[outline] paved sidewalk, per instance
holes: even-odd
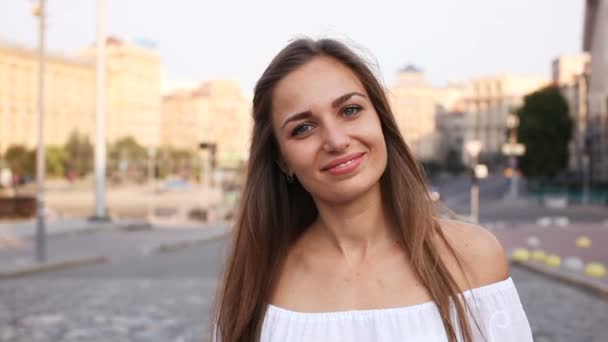
[[[144,220],[132,219],[122,219],[105,222],[99,221],[91,221],[85,218],[63,218],[59,219],[47,219],[45,228],[48,236],[69,233],[90,231],[100,229],[130,228],[139,227],[143,227],[148,225]],[[10,236],[17,239],[25,239],[34,238],[36,234],[37,224],[36,219],[27,219],[29,220],[0,221],[0,236],[6,237]],[[2,247],[0,242],[0,249]]]
[[[172,227],[160,226],[153,226],[146,229],[138,229],[133,230],[120,225],[110,225],[103,229],[91,229],[84,233],[77,229],[71,230],[79,234],[59,234],[51,235],[47,241],[47,263],[38,263],[35,259],[35,245],[32,239],[26,238],[20,246],[14,246],[10,248],[0,249],[0,279],[27,275],[32,273],[89,264],[116,261],[121,259],[168,251],[190,245],[201,243],[224,236],[230,232],[227,224],[221,223],[195,226]]]
[[[551,224],[545,226],[535,223],[533,224],[521,224],[492,229],[493,232],[502,243],[511,260],[533,270],[558,279],[593,290],[603,295],[608,295],[608,276],[607,272],[608,263],[608,227],[602,224],[584,223],[572,223],[562,226]]]

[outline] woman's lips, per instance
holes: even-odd
[[[347,157],[338,159],[329,164],[331,165],[322,169],[327,172],[333,175],[342,175],[350,173],[357,169],[361,163],[365,154],[366,153],[358,153]]]

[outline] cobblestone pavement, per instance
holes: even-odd
[[[146,272],[131,276],[106,274],[102,276],[74,276],[69,274],[8,280],[0,283],[0,340],[9,342],[100,341],[120,342],[125,341],[206,341],[208,313],[215,284],[215,276],[200,269],[209,259],[202,263],[190,254],[179,260],[192,260],[192,265],[183,265],[185,269],[197,274],[207,273],[203,276],[167,275],[153,277]],[[537,341],[544,342],[608,342],[608,300],[552,280],[523,269],[512,267],[512,273]],[[164,254],[163,258],[180,258],[180,254],[191,252],[184,251]],[[156,259],[147,259],[152,263],[160,264]]]
[[[534,272],[512,266],[512,275],[534,334],[536,342],[608,342],[608,298],[598,296],[586,291],[545,277]]]
[[[173,341],[177,342],[194,341],[201,341],[207,330],[208,312],[211,294],[215,285],[215,281],[190,278],[158,279],[112,279],[100,280],[72,279],[64,278],[43,282],[34,282],[24,279],[0,285],[0,295],[2,299],[0,306],[0,341],[39,342],[66,341],[105,341],[111,342],[136,341]]]

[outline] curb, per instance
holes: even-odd
[[[203,238],[198,238],[191,240],[180,241],[172,243],[165,243],[153,248],[149,252],[149,254],[159,254],[163,253],[172,252],[184,248],[198,245],[202,245],[219,240],[226,237],[230,235],[231,231],[227,230],[222,232],[219,234]]]
[[[23,277],[38,273],[60,270],[76,267],[110,262],[112,258],[105,256],[95,256],[93,257],[85,257],[78,259],[72,259],[29,266],[9,271],[0,271],[0,280]],[[176,251],[183,248],[198,245],[202,245],[225,238],[231,234],[231,229],[221,231],[217,234],[213,234],[207,237],[189,240],[177,241],[173,243],[164,243],[152,248],[147,254],[158,254]]]
[[[127,222],[113,226],[109,225],[101,224],[97,225],[87,228],[76,229],[69,231],[65,231],[49,234],[48,237],[59,237],[71,235],[83,234],[96,232],[106,230],[113,230],[129,232],[134,231],[148,230],[152,229],[152,225],[150,223],[143,221],[139,222]],[[29,238],[36,238],[34,236]]]
[[[74,259],[55,262],[50,262],[9,271],[0,271],[0,280],[23,277],[37,273],[59,270],[64,269],[81,266],[103,263],[109,262],[108,258],[104,256],[98,256],[94,257],[86,257],[79,259]]]
[[[148,222],[142,221],[143,222],[138,222],[125,224],[114,228],[117,230],[120,230],[128,232],[151,230],[153,229],[153,225],[152,224]],[[100,227],[96,229],[102,229],[102,227]]]
[[[149,230],[153,228],[151,224],[145,221],[136,221],[132,222],[126,222],[115,224],[116,225],[101,223],[97,224],[87,227],[85,226],[71,230],[68,230],[56,232],[47,232],[47,238],[59,237],[63,237],[65,236],[92,233],[105,230],[110,230],[123,231],[127,232],[136,231]],[[14,236],[17,238],[23,240],[33,240],[37,237],[34,233],[21,236]]]
[[[511,260],[512,264],[541,274],[547,277],[555,279],[563,282],[592,292],[602,297],[608,297],[608,285],[600,284],[599,282],[595,282],[585,276],[552,269],[536,264],[530,262],[526,262]]]

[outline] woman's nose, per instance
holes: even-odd
[[[327,152],[339,152],[345,150],[350,144],[350,138],[347,131],[339,123],[335,123],[328,126],[324,129],[324,140],[323,149]]]

